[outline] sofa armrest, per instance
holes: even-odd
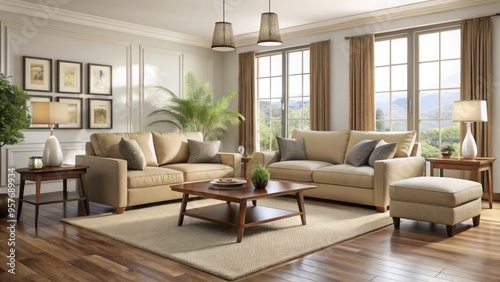
[[[222,164],[223,164],[227,165],[233,168],[234,172],[234,173],[233,177],[237,177],[241,176],[241,154],[237,153],[233,153],[219,152],[219,155],[221,159]]]
[[[88,185],[87,186],[89,200],[114,207],[115,208],[125,208],[128,202],[127,195],[127,160],[85,155],[75,155],[75,161],[77,165],[85,165],[89,167],[86,176]]]
[[[374,176],[375,180],[374,187],[374,201],[375,205],[379,211],[385,211],[390,202],[389,195],[389,190],[390,184],[400,180],[424,175],[425,167],[425,158],[421,157],[408,157],[404,158],[398,158],[375,161],[374,168]]]
[[[261,151],[259,152],[254,152],[253,155],[253,163],[257,163],[264,164],[266,167],[271,164],[279,161],[279,152],[275,151]]]

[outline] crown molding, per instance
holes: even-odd
[[[281,35],[283,40],[298,38],[368,25],[379,24],[389,21],[426,15],[441,12],[494,3],[498,3],[498,0],[437,0],[430,2],[424,2],[395,7],[389,7],[386,9],[304,25],[281,29]],[[211,40],[204,38],[146,26],[135,24],[79,13],[57,8],[48,7],[18,0],[0,0],[0,11],[4,11],[28,16],[32,16],[51,8],[51,10],[47,12],[49,19],[62,22],[85,26],[158,39],[206,48],[210,48]],[[240,47],[257,44],[258,32],[235,36],[236,47]]]
[[[158,39],[184,44],[207,48],[210,46],[210,40],[203,38],[151,27],[114,20],[90,15],[66,10],[58,8],[48,7],[42,5],[24,2],[19,0],[0,0],[0,10],[3,11],[29,16],[37,15],[41,12],[46,12],[49,19],[62,22],[119,32],[131,34]]]
[[[436,13],[482,5],[493,3],[498,3],[498,0],[437,0],[430,3],[428,2],[418,3],[402,6],[389,8],[381,10],[340,18],[294,27],[281,29],[281,36],[283,40],[304,37],[322,33],[326,33],[341,30],[349,29],[367,25],[380,24],[388,21],[420,16]],[[258,32],[254,33],[237,36],[235,38],[236,47],[240,47],[257,44]]]

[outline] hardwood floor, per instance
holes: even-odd
[[[493,209],[483,209],[479,227],[472,229],[472,219],[457,225],[457,235],[452,238],[447,238],[445,226],[402,219],[400,231],[389,226],[313,253],[244,278],[238,281],[500,281],[500,203],[496,202]],[[23,204],[23,212],[15,233],[16,275],[10,274],[7,262],[9,232],[6,218],[0,219],[0,273],[0,281],[226,281],[217,277],[162,257],[88,231],[64,224],[59,221],[63,216],[72,217],[77,216],[78,210],[76,202],[71,202],[64,211],[62,204],[41,205],[38,230],[34,229],[34,206],[27,204]],[[91,202],[91,214],[112,212],[112,209]],[[483,202],[483,207],[487,206],[487,202]]]

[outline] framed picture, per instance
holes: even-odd
[[[30,99],[27,103],[28,114],[29,113],[31,117],[32,115],[32,110],[31,103],[34,102],[52,102],[52,97],[50,96],[43,96],[29,95]],[[50,128],[50,125],[48,124],[32,124],[30,123],[29,129],[46,129]]]
[[[108,65],[104,65],[92,64],[88,63],[88,84],[89,94],[112,95],[112,66]]]
[[[112,129],[112,100],[104,99],[92,99],[88,98],[88,128],[93,129]]]
[[[23,78],[24,76],[23,84],[24,90],[31,91],[35,91],[52,92],[52,59],[23,56]]]
[[[81,98],[73,98],[61,97],[57,97],[57,101],[60,102],[67,103],[68,105],[68,114],[69,120],[67,124],[60,124],[59,123],[58,128],[63,129],[81,129],[83,128],[82,124],[83,116],[82,109],[82,105],[83,99]]]
[[[57,92],[64,93],[75,93],[79,94],[82,93],[82,84],[81,86],[82,78],[82,63],[76,62],[57,60]]]

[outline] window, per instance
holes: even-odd
[[[265,150],[278,150],[276,136],[289,137],[295,128],[302,129],[310,129],[310,102],[309,67],[309,50],[305,48],[300,49],[286,50],[277,52],[262,54],[257,56],[257,67],[256,82],[258,111],[257,116],[257,146],[256,150],[260,151]]]
[[[458,150],[460,139],[460,133],[459,124],[451,120],[454,101],[460,100],[460,28],[456,26],[412,30],[396,35],[377,38],[375,45],[375,82],[376,131],[416,130],[418,134],[418,139],[422,146],[422,156],[427,157],[440,156],[440,148],[450,144]]]

